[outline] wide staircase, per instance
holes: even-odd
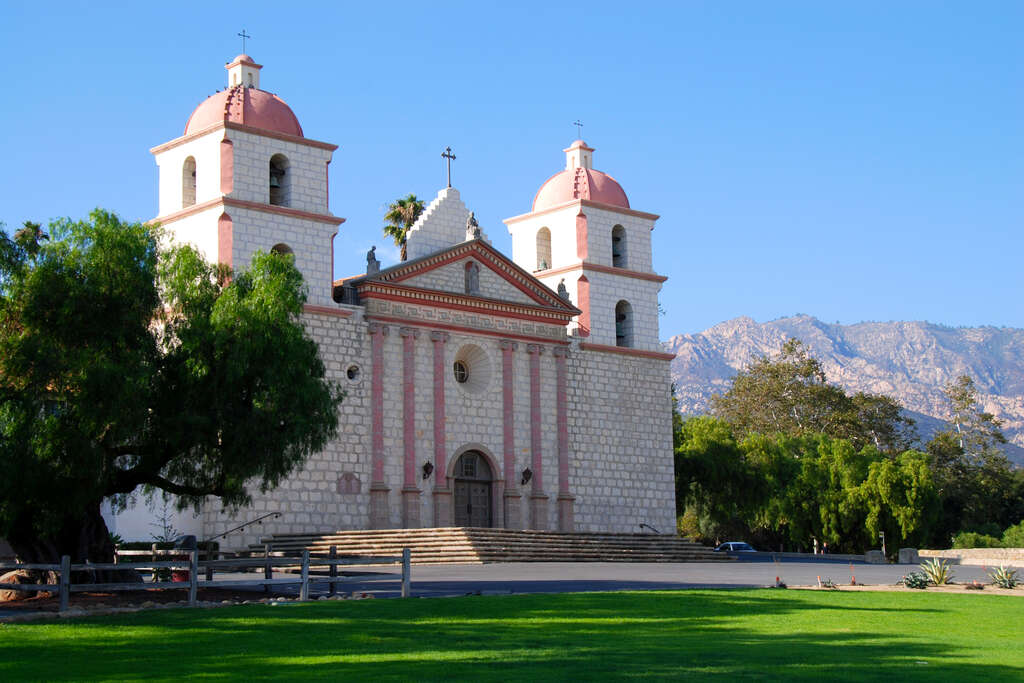
[[[264,544],[249,546],[254,553],[262,553],[269,544],[271,552],[290,554],[307,550],[316,554],[327,554],[333,545],[339,556],[396,555],[405,547],[411,548],[411,561],[416,564],[527,562],[697,562],[730,560],[724,553],[715,553],[709,548],[679,537],[653,534],[569,533],[546,531],[455,527],[441,528],[342,531],[330,533],[276,535],[262,539]]]

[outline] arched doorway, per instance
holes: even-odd
[[[453,475],[454,481],[454,525],[460,527],[489,527],[493,526],[492,509],[492,488],[493,474],[486,457],[478,451],[471,450],[462,454],[455,464]]]

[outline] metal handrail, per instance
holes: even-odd
[[[640,523],[639,527],[642,531],[645,527],[646,528],[650,530],[654,533],[660,535],[660,531],[648,524],[644,523]]]
[[[243,530],[248,526],[257,523],[262,524],[262,520],[271,517],[276,519],[281,517],[282,513],[278,512],[271,512],[263,515],[255,519],[246,522],[227,531],[209,538],[202,542],[205,543],[209,543],[217,539],[225,537],[231,533]]]

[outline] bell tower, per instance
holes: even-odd
[[[207,98],[191,113],[182,136],[151,149],[159,169],[159,220],[178,241],[192,243],[209,260],[246,268],[256,250],[292,253],[309,289],[309,304],[332,306],[333,238],[344,219],[331,215],[328,205],[328,166],[337,145],[306,138],[295,114],[281,98],[260,88],[260,65],[244,53],[227,63],[228,87]]]
[[[582,311],[571,328],[571,333],[592,345],[661,352],[658,324],[658,293],[667,278],[653,272],[651,234],[658,216],[631,208],[625,192],[613,177],[593,168],[593,149],[581,140],[575,140],[564,152],[566,156],[565,168],[548,179],[536,194],[531,211],[505,220],[513,239],[513,260],[555,291],[564,286],[573,304]]]

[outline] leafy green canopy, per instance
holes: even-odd
[[[415,224],[424,209],[424,202],[418,199],[415,194],[410,194],[404,198],[401,198],[390,204],[384,218],[386,222],[383,228],[385,236],[391,237],[397,246],[401,247],[401,260],[406,261],[406,241],[409,229]]]
[[[140,487],[175,494],[183,506],[215,495],[230,507],[248,502],[252,488],[270,489],[327,443],[337,430],[337,408],[344,394],[326,376],[315,342],[304,331],[300,319],[307,293],[290,256],[256,254],[248,271],[233,273],[225,266],[208,264],[194,248],[171,245],[157,229],[138,223],[125,223],[112,213],[96,210],[85,222],[57,221],[50,226],[51,240],[43,232],[20,231],[14,241],[0,233],[0,534],[17,543],[32,536],[65,538],[109,496],[122,499]]]
[[[906,450],[916,439],[913,421],[903,415],[899,404],[889,396],[858,393],[849,396],[841,387],[827,382],[820,362],[809,354],[806,348],[799,340],[789,339],[777,357],[764,356],[751,363],[735,377],[728,391],[712,398],[712,413],[728,422],[739,435],[780,433],[795,436],[818,434],[849,440],[857,450],[869,444],[881,451],[894,453]]]

